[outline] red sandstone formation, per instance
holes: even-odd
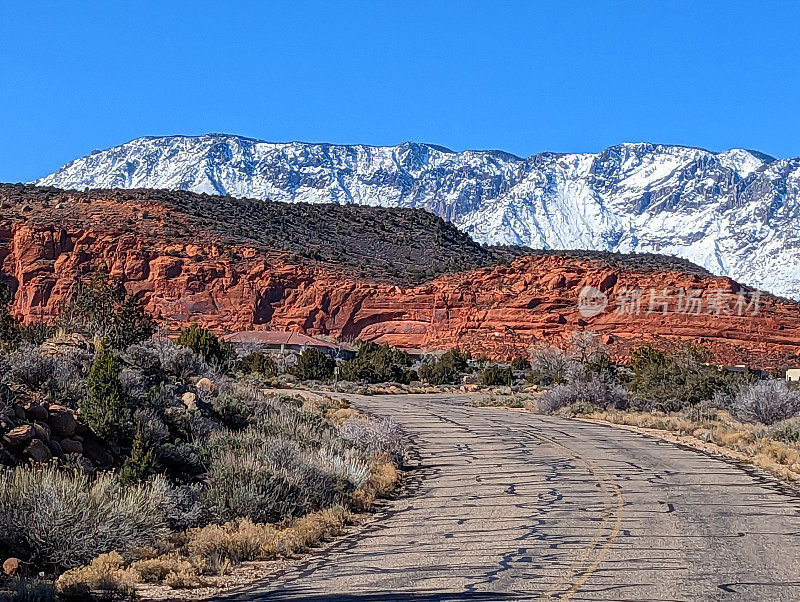
[[[26,321],[52,321],[72,291],[76,276],[101,266],[123,282],[129,292],[140,292],[157,320],[172,330],[194,321],[223,332],[252,328],[289,329],[350,339],[371,339],[400,346],[439,349],[459,346],[497,358],[509,358],[541,340],[559,343],[575,329],[586,328],[602,334],[612,352],[622,355],[629,347],[650,341],[658,344],[687,339],[708,345],[719,362],[763,367],[793,365],[800,350],[800,304],[762,294],[756,307],[752,293],[727,278],[713,278],[670,271],[638,272],[609,267],[604,261],[555,256],[524,257],[504,266],[441,276],[424,285],[409,287],[370,281],[321,265],[295,265],[284,255],[222,245],[200,232],[193,243],[170,243],[162,237],[122,231],[86,214],[85,226],[75,226],[72,220],[0,218],[0,267],[6,280],[16,287],[15,312]],[[585,285],[594,287],[609,299],[605,310],[593,316],[580,314],[578,296]]]

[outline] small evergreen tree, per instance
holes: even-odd
[[[273,358],[266,353],[262,352],[255,352],[244,356],[238,362],[236,366],[237,371],[246,374],[254,374],[269,378],[277,375],[277,365]]]
[[[524,357],[520,355],[513,358],[511,365],[512,370],[519,371],[531,370],[531,364],[529,360]]]
[[[358,345],[358,352],[356,358],[342,364],[342,377],[349,381],[364,381],[370,383],[393,382],[408,383],[417,375],[407,368],[413,364],[411,357],[405,352],[396,348],[371,342],[360,341]]]
[[[155,322],[144,306],[140,298],[134,295],[128,295],[119,283],[111,281],[104,271],[96,271],[89,280],[78,282],[76,294],[63,309],[60,318],[60,323],[66,330],[103,338],[112,348],[123,349],[132,344],[148,339],[155,331]]]
[[[110,441],[123,441],[127,437],[131,417],[130,411],[126,406],[124,400],[124,392],[120,379],[121,368],[119,360],[105,342],[102,342],[91,367],[87,381],[88,394],[80,404],[80,410],[90,428],[99,436]]]
[[[324,353],[314,348],[307,348],[301,352],[296,363],[291,369],[291,373],[303,380],[324,380],[328,379],[333,375],[336,364],[335,361]]]
[[[19,325],[17,321],[11,314],[11,308],[15,294],[6,286],[0,283],[0,344],[13,344],[17,338]]]
[[[133,443],[130,456],[124,461],[120,474],[120,481],[123,486],[131,485],[146,482],[154,475],[158,473],[159,465],[157,460],[153,452],[149,447],[140,430],[137,430]]]
[[[226,363],[232,357],[232,351],[229,345],[225,343],[215,336],[211,331],[196,324],[192,324],[182,330],[179,336],[177,343],[192,350],[205,361],[220,366]]]
[[[513,371],[511,367],[503,368],[497,365],[490,365],[483,370],[480,375],[480,381],[483,386],[509,386],[513,384]]]

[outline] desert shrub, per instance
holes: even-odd
[[[169,429],[160,416],[159,412],[151,408],[138,408],[134,413],[134,421],[137,433],[148,443],[152,445],[159,443],[167,439],[170,435]]]
[[[209,370],[208,365],[192,349],[177,344],[171,340],[163,337],[155,337],[136,346],[130,347],[127,351],[127,356],[129,360],[146,374],[156,374],[161,371],[184,382],[188,381],[191,377],[206,374]]]
[[[36,347],[26,346],[15,351],[7,357],[7,382],[24,385],[28,389],[32,391],[38,391],[44,388],[53,376],[55,364],[54,358],[50,355],[40,353]]]
[[[204,445],[197,440],[183,441],[178,440],[173,442],[164,442],[154,445],[154,451],[159,464],[171,481],[182,483],[190,482],[205,472],[206,468],[203,456],[204,452]]]
[[[115,550],[122,551],[151,544],[167,534],[168,528],[164,513],[165,501],[158,488],[150,484],[121,488],[113,474],[101,473],[92,478],[79,471],[60,471],[54,465],[18,466],[0,472],[0,548],[4,557],[23,554],[36,565],[62,569],[86,563],[99,554]]]
[[[384,454],[390,457],[398,464],[402,464],[404,455],[404,446],[402,432],[398,423],[391,419],[367,419],[363,418],[351,419],[344,421],[339,430],[342,437],[351,442],[364,452],[368,456],[374,456],[380,454]]]
[[[231,346],[217,338],[211,331],[196,324],[192,324],[182,330],[177,341],[178,345],[191,349],[196,354],[206,362],[222,367],[233,357],[233,352]]]
[[[436,385],[453,384],[457,382],[459,378],[459,373],[451,367],[439,361],[434,360],[429,362],[423,363],[418,370],[418,377],[423,382]]]
[[[291,368],[290,372],[302,380],[327,380],[333,375],[336,364],[334,360],[324,353],[314,348],[308,348],[303,350],[298,357],[295,365]]]
[[[274,359],[268,353],[256,351],[243,356],[237,363],[236,370],[245,374],[251,374],[269,378],[273,377],[277,375],[277,365]]]
[[[761,381],[745,386],[735,395],[732,408],[735,415],[741,419],[749,421],[756,421],[768,425],[800,415],[800,391],[791,389],[784,380],[774,380]]]
[[[219,394],[211,402],[214,411],[223,425],[235,430],[244,428],[255,413],[256,398],[245,390],[241,389],[235,389]]]
[[[551,414],[562,408],[577,404],[587,404],[595,408],[627,409],[631,402],[629,392],[614,383],[598,377],[594,376],[587,379],[556,386],[547,391],[539,400],[539,412],[546,414]]]
[[[129,436],[129,428],[131,421],[131,413],[125,404],[124,393],[120,379],[121,366],[117,357],[106,344],[102,343],[90,370],[87,382],[87,395],[80,404],[80,410],[89,427],[102,438],[113,441],[123,440]]]
[[[604,351],[599,351],[590,357],[588,361],[584,363],[584,368],[587,374],[595,374],[606,377],[613,378],[619,376],[618,368],[609,355]]]
[[[582,371],[580,364],[561,349],[544,344],[540,344],[533,347],[530,352],[531,360],[531,371],[527,379],[535,384],[546,385],[566,383]]]
[[[206,476],[206,486],[203,493],[204,505],[215,520],[221,522],[241,518],[248,518],[257,522],[276,522],[288,516],[299,516],[305,512],[303,493],[298,487],[290,483],[284,475],[274,473],[270,469],[270,462],[257,453],[252,453],[241,455],[228,451],[220,454],[214,458]]]
[[[502,367],[498,365],[490,365],[480,372],[480,383],[485,386],[509,386],[513,384],[513,370],[509,367]]]
[[[164,478],[156,478],[150,483],[161,502],[161,510],[170,528],[174,531],[182,531],[202,523],[206,517],[201,501],[201,491],[202,487],[200,483],[195,483],[183,485],[172,485]]]
[[[513,358],[510,365],[513,371],[526,371],[531,369],[531,364],[529,360],[523,356],[518,355]]]
[[[75,409],[83,398],[87,395],[87,386],[86,382],[93,359],[92,354],[87,351],[79,349],[73,349],[53,357],[53,371],[50,379],[46,384],[43,391],[51,403],[55,403]]]
[[[57,599],[55,588],[52,582],[37,578],[33,578],[17,577],[5,586],[9,591],[9,595],[0,598],[5,602],[53,602]]]
[[[570,336],[568,343],[568,354],[576,361],[584,364],[589,362],[599,353],[604,353],[604,347],[599,337],[594,331],[586,330],[575,330]]]
[[[359,341],[357,355],[354,359],[342,364],[341,373],[343,379],[349,381],[361,381],[371,383],[391,382],[410,383],[414,375],[408,368],[413,362],[410,356],[404,351],[384,345],[369,342]]]
[[[784,443],[791,444],[800,443],[800,418],[794,418],[775,423],[759,432],[759,436],[776,440]]]
[[[140,370],[143,374],[150,375],[155,375],[161,370],[162,364],[160,356],[153,347],[157,344],[158,339],[151,339],[142,344],[135,344],[128,347],[124,353],[124,357],[127,362]]]
[[[128,295],[120,283],[111,281],[105,272],[97,271],[89,280],[78,280],[76,293],[61,312],[60,323],[65,330],[103,339],[115,349],[124,349],[130,345],[150,338],[155,331],[155,322],[152,317],[146,310],[140,298],[135,295]]]
[[[56,328],[51,325],[40,323],[32,323],[34,324],[23,325],[21,324],[17,326],[15,335],[17,340],[20,344],[40,345],[55,334]]]

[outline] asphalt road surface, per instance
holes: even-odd
[[[353,404],[367,412],[395,417],[412,437],[418,451],[409,492],[393,502],[369,524],[322,553],[314,554],[269,580],[237,593],[234,599],[348,601],[557,600],[800,600],[800,498],[759,472],[621,429],[506,410],[465,407],[466,396],[401,396],[352,397]]]

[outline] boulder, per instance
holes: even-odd
[[[49,411],[49,417],[47,422],[53,434],[63,437],[71,436],[76,430],[77,423],[71,411],[66,407],[58,405],[51,405]]]
[[[195,387],[199,392],[212,393],[217,390],[217,386],[210,378],[204,377],[199,379],[195,385]]]
[[[27,420],[45,421],[48,419],[49,413],[47,409],[41,404],[34,402],[29,402],[23,406]]]
[[[49,445],[50,442],[51,432],[50,428],[44,423],[40,422],[34,422],[33,427],[35,432],[35,436],[40,439],[44,442]]]
[[[183,404],[185,405],[187,409],[192,410],[197,410],[196,394],[192,392],[187,392],[183,394],[181,399]]]
[[[49,446],[54,456],[59,457],[59,458],[65,456],[61,446],[59,442],[51,440]]]
[[[24,575],[24,563],[20,559],[11,557],[5,560],[2,565],[3,571],[7,576],[12,577],[16,577]]]
[[[25,420],[26,416],[25,411],[21,405],[17,404],[13,404],[13,410],[15,414],[15,418],[18,420]]]
[[[103,467],[108,467],[112,465],[114,461],[113,457],[105,447],[100,442],[92,438],[84,440],[83,447],[83,454],[90,459],[95,465]]]
[[[33,460],[37,462],[46,462],[52,459],[52,453],[48,446],[40,439],[34,438],[28,445],[25,450],[25,454]]]
[[[3,447],[0,444],[0,465],[5,466],[12,467],[17,465],[17,459]]]
[[[35,434],[34,428],[30,425],[25,424],[14,428],[8,432],[3,437],[3,441],[10,447],[15,448],[20,447],[25,444],[33,438]]]
[[[64,454],[83,454],[83,447],[82,443],[73,439],[65,438],[60,443],[60,447]]]

